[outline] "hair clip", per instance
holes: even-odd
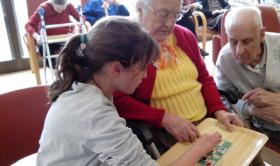
[[[85,45],[86,41],[86,34],[81,34],[81,43],[84,43]]]
[[[85,43],[81,43],[80,46],[81,50],[84,50],[86,46],[86,44]]]
[[[81,41],[80,48],[82,51],[83,53],[84,48],[85,50],[86,44],[86,34],[81,34]]]
[[[80,57],[84,57],[85,55],[84,54],[84,50],[86,47],[86,42],[85,44],[86,40],[86,34],[81,34],[80,37],[80,43],[81,41],[80,45],[76,51],[77,55]]]

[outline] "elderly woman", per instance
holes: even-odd
[[[148,66],[147,73],[147,77],[142,82],[132,95],[126,95],[120,92],[114,94],[114,102],[118,110],[120,115],[126,119],[140,120],[150,124],[157,128],[163,128],[162,132],[166,136],[171,135],[172,140],[169,145],[164,145],[162,141],[160,144],[165,147],[165,151],[169,146],[177,141],[184,142],[192,142],[201,136],[195,125],[197,124],[207,116],[211,116],[215,117],[230,131],[233,129],[232,124],[240,126],[244,125],[237,115],[226,111],[221,101],[215,84],[212,77],[208,73],[200,54],[196,38],[189,30],[175,24],[176,20],[180,20],[181,14],[182,0],[139,0],[136,5],[139,22],[160,45],[161,53],[160,58],[154,63]]]

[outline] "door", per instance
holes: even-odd
[[[0,74],[3,73],[11,72],[20,70],[29,69],[28,55],[26,46],[22,42],[22,37],[24,33],[24,25],[27,20],[26,3],[22,0],[1,0],[0,7],[0,32],[1,36],[0,40]]]

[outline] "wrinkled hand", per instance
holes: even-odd
[[[265,90],[261,88],[257,88],[248,92],[244,95],[242,99],[248,101],[248,104],[252,104],[256,107],[264,107],[268,106],[272,103],[279,103],[280,105],[280,94],[275,93]]]
[[[226,11],[223,9],[219,10],[216,10],[212,11],[212,15],[217,15],[222,14]]]
[[[193,146],[197,146],[201,152],[202,156],[205,156],[214,149],[215,146],[221,141],[222,137],[220,133],[216,132],[215,132],[211,134],[203,134],[197,141]]]
[[[86,32],[88,32],[90,30],[91,26],[90,22],[86,21],[85,20],[85,24],[84,22],[86,28]]]
[[[196,3],[192,3],[185,6],[192,8],[193,9],[200,9],[200,11],[203,7],[204,6],[200,3],[202,2],[194,2]]]
[[[178,116],[165,112],[162,123],[162,126],[174,137],[179,141],[182,142],[192,142],[196,140],[196,139],[200,137],[200,134],[198,130],[195,125],[194,125],[189,121],[185,120],[182,118]]]
[[[39,45],[42,45],[43,42],[40,35],[38,33],[34,32],[32,35],[32,37],[37,41],[35,42]]]
[[[101,7],[105,9],[108,9],[110,4],[109,2],[105,1],[103,1],[103,5]]]
[[[238,125],[236,126],[244,127],[244,125],[242,121],[237,114],[227,112],[223,110],[219,110],[215,112],[215,116],[219,122],[223,124],[226,128],[229,131],[233,131],[233,126],[231,125]]]
[[[192,3],[187,5],[186,5],[182,8],[185,10],[190,10],[188,9],[193,10],[198,9],[202,9],[202,5],[199,3]]]
[[[253,111],[250,112],[251,115],[262,119],[269,122],[273,123],[277,125],[280,125],[280,104],[278,103],[272,103],[265,107],[255,107]]]

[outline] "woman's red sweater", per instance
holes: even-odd
[[[165,110],[161,109],[154,108],[150,105],[150,101],[153,89],[155,83],[156,73],[157,68],[151,65],[147,68],[147,77],[142,82],[132,95],[127,95],[121,92],[114,93],[114,103],[118,111],[120,116],[126,119],[135,120],[140,120],[150,124],[156,127],[162,127],[162,121]],[[190,31],[178,25],[175,25],[173,32],[177,40],[177,44],[186,54],[192,61],[195,65],[197,69],[199,74],[197,79],[202,85],[201,92],[203,96],[207,108],[208,116],[211,116],[215,111],[220,110],[226,110],[223,104],[220,99],[215,83],[213,79],[209,74],[207,70],[204,62],[200,54],[199,49],[196,38],[194,36]]]

